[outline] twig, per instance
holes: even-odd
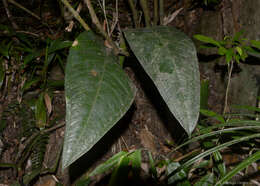
[[[150,14],[149,16],[150,13],[147,2],[146,0],[140,0],[140,4],[144,14],[145,23],[146,27],[150,27]]]
[[[39,34],[33,33],[28,31],[24,31],[20,30],[21,31],[16,31],[17,33],[21,33],[31,35],[35,37],[39,37]]]
[[[4,6],[7,16],[10,21],[12,25],[15,30],[19,29],[19,28],[15,21],[14,21],[12,16],[11,13],[8,8],[8,4],[6,0],[2,0]]]
[[[117,26],[119,21],[118,16],[118,0],[116,0],[116,11],[117,12],[113,13],[113,21],[110,29],[109,36],[111,36],[113,32],[116,27],[116,24]]]
[[[160,25],[164,24],[163,23],[164,11],[164,2],[165,1],[161,0],[159,2],[159,9],[160,21]]]
[[[76,19],[77,19],[86,31],[89,31],[90,29],[86,22],[82,19],[77,11],[71,6],[67,0],[61,0],[62,3],[67,7],[74,17]]]
[[[233,60],[231,60],[230,64],[231,62],[230,67],[228,64],[229,69],[228,67],[228,81],[226,90],[225,99],[225,103],[224,107],[223,114],[226,114],[228,105],[228,96],[230,85],[232,72],[233,70]]]
[[[110,33],[109,23],[106,15],[106,11],[105,0],[102,0],[102,5],[100,1],[101,0],[98,1],[100,6],[103,11],[105,20],[106,22],[106,26],[105,24],[107,32],[108,33]]]
[[[120,50],[119,49],[108,35],[102,27],[93,7],[90,0],[84,0],[84,1],[86,4],[89,10],[89,12],[91,16],[92,21],[97,27],[100,32],[105,38],[112,47],[115,54],[119,54],[120,52]]]
[[[158,0],[154,0],[154,17],[153,21],[154,25],[157,25],[158,23],[159,16],[158,15],[158,11],[159,1]]]
[[[71,32],[73,28],[74,24],[74,20],[72,19],[69,23],[69,27],[68,25],[65,29],[67,32]],[[79,13],[77,14],[79,14],[82,8],[82,3],[79,3],[79,4],[76,11]]]
[[[166,17],[164,17],[163,22],[162,26],[163,25],[167,25],[174,20],[177,15],[184,9],[182,8],[181,8],[177,10],[170,15]]]
[[[32,12],[20,4],[13,0],[8,0],[8,1],[19,8],[23,10],[32,16],[39,20],[41,20],[41,18],[37,15]]]
[[[136,28],[140,27],[139,26],[138,21],[138,15],[137,11],[135,7],[135,5],[133,1],[134,0],[128,0],[129,5],[133,15],[133,19],[135,27]]]

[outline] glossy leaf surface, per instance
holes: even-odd
[[[74,42],[70,50],[67,63],[65,75],[66,114],[66,126],[62,165],[64,169],[84,154],[104,136],[125,113],[128,109],[133,101],[135,89],[132,87],[128,78],[122,69],[117,63],[117,58],[109,52],[107,50],[103,44],[105,42],[93,33],[89,31],[90,32],[83,32]]]
[[[183,33],[172,27],[152,27],[154,28],[134,29],[126,30],[124,33],[130,47],[146,72],[151,78],[170,110],[188,134],[191,134],[195,127],[199,116],[200,94],[200,82],[197,57],[195,47],[192,41]]]

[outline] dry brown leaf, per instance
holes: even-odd
[[[52,104],[50,96],[46,93],[44,95],[45,106],[46,104],[48,115],[50,115],[52,111]]]

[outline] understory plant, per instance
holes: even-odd
[[[106,29],[102,27],[96,15],[90,0],[85,1],[90,13],[93,22],[97,27],[103,38],[96,34],[80,17],[73,9],[66,0],[61,0],[69,8],[77,20],[82,24],[86,31],[80,34],[73,42],[67,61],[65,82],[66,100],[66,127],[62,163],[63,170],[87,152],[108,132],[127,111],[133,102],[136,90],[122,69],[119,55],[126,57],[132,52],[136,57],[144,70],[153,82],[170,111],[175,117],[186,132],[191,138],[183,146],[192,142],[204,142],[201,148],[175,161],[169,157],[160,162],[153,161],[152,155],[148,151],[150,169],[149,173],[160,183],[169,184],[193,184],[190,174],[195,170],[204,170],[203,177],[196,181],[196,185],[211,184],[221,185],[227,181],[233,176],[253,162],[259,159],[259,153],[254,150],[249,153],[255,153],[237,166],[234,171],[227,173],[220,151],[240,142],[249,143],[259,137],[258,128],[258,121],[246,120],[239,121],[235,120],[226,120],[223,116],[207,110],[201,110],[202,114],[218,118],[221,123],[215,126],[202,124],[197,126],[200,130],[192,135],[198,121],[200,101],[200,86],[198,66],[195,47],[192,42],[186,35],[174,28],[156,25],[161,22],[163,17],[157,16],[163,14],[162,1],[155,1],[154,22],[149,14],[149,10],[146,0],[140,1],[140,6],[144,16],[145,28],[140,28],[140,23],[135,19],[137,7],[134,1],[128,0],[133,16],[133,21],[136,28],[123,31],[123,35],[129,47],[118,48],[123,45],[114,43]],[[119,178],[126,178],[135,173],[136,166],[140,171],[141,163],[141,153],[139,149],[132,152],[120,152],[98,167],[86,177],[79,181],[81,185],[91,182],[90,178],[98,174],[103,173],[112,168],[113,170],[109,185],[118,185]],[[241,32],[233,37],[225,37],[223,41],[216,41],[209,37],[198,35],[194,37],[219,48],[219,55],[224,55],[229,66],[229,78],[232,72],[233,63],[245,59],[248,52],[255,52],[254,48],[244,45],[244,40],[240,38]],[[220,140],[220,136],[231,133],[235,135],[230,135]],[[258,41],[254,42],[254,47],[258,46]],[[120,170],[125,170],[129,168],[127,172]],[[237,135],[236,132],[242,130]]]
[[[106,22],[106,30],[102,27],[90,0],[86,0],[85,3],[89,10],[91,18],[93,22],[103,37],[95,33],[91,29],[71,6],[66,0],[61,0],[71,11],[71,12],[82,25],[86,31],[82,32],[74,41],[70,50],[66,65],[65,78],[66,112],[66,127],[63,152],[62,167],[65,168],[70,165],[94,146],[124,115],[131,106],[135,96],[136,89],[124,72],[121,64],[122,56],[127,57],[132,51],[144,70],[154,83],[169,109],[189,136],[190,136],[196,125],[199,115],[200,93],[200,86],[198,66],[195,47],[190,38],[180,31],[172,27],[162,26],[156,26],[163,21],[163,1],[155,1],[154,20],[150,17],[148,3],[144,0],[140,1],[140,8],[133,0],[128,1],[132,11],[134,25],[137,27],[141,26],[137,19],[134,18],[136,11],[142,11],[144,16],[144,22],[145,28],[138,28],[124,30],[122,34],[119,29],[120,38],[124,38],[130,48],[124,47],[120,48],[117,46],[128,46],[121,44],[117,44],[111,39],[111,33],[106,31],[114,29],[107,29],[111,25],[118,24]],[[118,6],[114,9],[118,10]]]
[[[218,52],[218,55],[223,56],[225,57],[225,61],[228,67],[228,79],[225,98],[225,104],[223,113],[225,114],[227,112],[228,102],[228,96],[231,78],[232,73],[233,71],[234,63],[238,63],[238,66],[241,61],[245,62],[246,58],[247,60],[248,55],[253,55],[251,56],[259,57],[260,41],[253,40],[249,40],[246,38],[242,38],[244,30],[236,33],[233,37],[231,36],[225,36],[223,40],[218,41],[210,37],[203,35],[194,35],[194,38],[204,43],[204,45],[201,45],[201,48],[217,48]]]

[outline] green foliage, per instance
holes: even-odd
[[[67,107],[66,112],[66,132],[65,137],[62,163],[64,168],[75,161],[92,147],[120,119],[125,113],[132,103],[135,92],[120,66],[117,64],[118,58],[106,51],[102,40],[92,32],[88,31],[79,35],[70,51],[66,68],[66,74],[65,86]],[[195,128],[199,112],[199,75],[195,49],[190,39],[182,33],[172,28],[162,27],[148,29],[125,31],[126,37],[133,51],[139,58],[140,62],[154,82],[162,96],[172,112],[176,117],[189,135]],[[139,45],[147,41],[153,42],[155,45]],[[169,44],[174,42],[174,46]],[[175,35],[174,39],[171,35]],[[135,34],[135,37],[130,37]],[[145,46],[155,47],[150,48]]]
[[[199,113],[200,99],[200,82],[197,57],[196,56],[196,50],[191,40],[186,35],[174,28],[170,27],[152,27],[154,28],[132,29],[124,31],[126,39],[129,44],[131,49],[148,75],[152,80],[169,109],[189,136],[192,133],[197,123]]]
[[[28,185],[38,176],[43,172],[47,173],[52,170],[45,170],[43,163],[45,152],[49,137],[49,131],[54,131],[48,127],[50,127],[49,118],[51,110],[51,90],[56,89],[56,87],[49,87],[49,71],[54,64],[64,66],[63,59],[66,55],[63,50],[67,47],[71,46],[72,42],[57,40],[46,40],[48,41],[35,40],[23,34],[16,33],[7,27],[3,27],[7,36],[1,40],[0,47],[0,88],[7,90],[8,95],[12,89],[12,86],[18,86],[18,102],[14,102],[10,103],[3,113],[0,123],[0,136],[1,138],[2,132],[9,123],[12,118],[14,123],[18,124],[17,139],[20,143],[19,149],[17,146],[13,147],[17,153],[13,163],[7,164],[1,162],[0,167],[13,168],[19,175],[19,177],[23,177],[23,184]],[[31,163],[31,167],[26,167],[29,160]]]
[[[65,91],[66,91],[66,103],[67,107],[66,112],[66,129],[62,164],[63,168],[67,167],[85,153],[105,135],[125,113],[132,103],[135,93],[135,89],[122,69],[117,63],[117,57],[111,53],[107,52],[103,43],[102,39],[90,31],[81,33],[75,41],[70,51],[66,68]]]
[[[97,167],[91,172],[86,176],[83,177],[79,180],[76,183],[77,186],[82,185],[90,185],[93,180],[94,176],[98,175],[99,174],[105,173],[112,170],[112,173],[110,178],[109,183],[110,186],[114,186],[123,184],[124,181],[128,180],[128,175],[131,171],[135,177],[139,176],[139,172],[141,169],[141,150],[137,150],[132,152],[128,152],[122,151],[114,155],[109,159]]]
[[[244,38],[242,38],[243,32],[244,31],[241,31],[236,33],[233,37],[227,36],[223,38],[225,39],[218,41],[213,39],[213,38],[207,36],[196,34],[198,35],[194,35],[194,38],[204,43],[206,43],[200,47],[205,48],[217,48],[218,50],[218,54],[222,56],[225,56],[226,62],[229,64],[232,59],[238,63],[242,60],[243,62],[248,56],[248,54],[257,53],[259,52],[253,48],[255,48],[259,49],[260,45],[259,44],[260,42],[254,40],[248,41],[248,39]]]
[[[234,122],[225,122],[220,125],[214,125],[214,127],[206,127],[208,132],[204,129],[195,133],[191,139],[189,139],[184,143],[172,150],[174,152],[186,149],[184,147],[192,143],[197,142],[201,144],[200,148],[200,153],[192,153],[184,159],[177,161],[174,159],[164,159],[156,162],[154,161],[150,152],[148,152],[150,171],[149,173],[154,182],[163,185],[222,185],[230,180],[235,175],[253,163],[260,159],[259,151],[257,151],[253,154],[249,155],[245,160],[230,170],[227,166],[223,159],[222,154],[223,151],[228,148],[232,149],[231,146],[235,144],[238,149],[248,145],[255,144],[255,140],[260,137],[260,122],[251,120],[238,120]],[[112,172],[110,180],[113,180],[113,183],[117,182],[118,177],[113,177],[113,174],[118,173],[118,169],[122,166],[128,166],[127,170],[135,171],[133,161],[139,161],[138,166],[140,169],[140,153],[137,158],[133,159],[129,157],[137,157],[122,151],[115,155],[104,163],[100,165],[84,179],[90,181],[92,176],[106,172],[110,169]],[[216,144],[209,148],[201,145],[206,141]],[[216,143],[220,136],[224,142],[222,144]],[[198,180],[195,172],[201,172]],[[241,126],[242,122],[246,126]],[[123,162],[133,162],[127,164]],[[238,127],[231,127],[232,125]],[[140,172],[144,171],[142,168]],[[102,171],[96,171],[101,169]],[[126,179],[124,181],[130,181]],[[102,170],[103,166],[105,169]],[[137,151],[132,152],[136,153]]]

